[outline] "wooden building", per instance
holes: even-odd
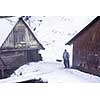
[[[1,20],[0,20],[1,24],[0,29],[1,30],[0,35],[2,39],[1,38],[0,44],[1,42],[0,53],[0,72],[1,78],[6,77],[7,77],[18,68],[22,65],[27,63],[32,62],[41,61],[42,59],[42,57],[40,53],[39,55],[39,50],[44,50],[44,47],[42,45],[37,39],[30,28],[29,27],[27,23],[21,18],[18,18],[16,22],[14,21],[15,24],[13,25],[8,25],[9,21],[13,21],[7,19],[8,21],[4,22],[5,23],[4,25],[6,26],[3,26],[3,24]],[[9,34],[5,31],[8,29]],[[3,32],[4,30],[6,33],[6,34]],[[2,19],[2,20],[6,20],[6,19]],[[1,29],[1,27],[3,28],[5,29]],[[5,40],[5,41],[2,40],[6,39]],[[3,38],[4,37],[6,38]]]
[[[82,30],[73,38],[67,43],[65,44],[68,45],[73,44],[73,68],[76,68],[86,72],[100,76],[100,16],[98,16],[91,22]]]

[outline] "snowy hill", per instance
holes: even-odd
[[[70,61],[72,61],[72,46],[65,46],[65,43],[68,41],[74,36],[88,24],[96,17],[94,16],[65,16],[40,16],[34,17],[33,15],[30,20],[31,24],[30,25],[34,32],[37,37],[44,46],[45,47],[45,51],[40,51],[40,53],[42,53],[43,58],[45,61],[49,61],[54,62],[57,60],[55,59],[62,59],[62,54],[65,48],[67,48],[67,49],[70,54]],[[34,29],[35,27],[35,31]]]

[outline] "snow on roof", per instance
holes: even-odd
[[[0,19],[0,47],[2,44],[5,40],[15,25],[18,20],[18,17],[13,17],[9,18],[4,18]]]

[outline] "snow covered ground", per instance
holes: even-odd
[[[79,70],[71,69],[64,69],[64,68],[63,64],[59,62],[55,63],[40,61],[42,62],[32,63],[34,62],[24,65],[17,70],[16,70],[14,74],[10,75],[12,76],[10,77],[9,78],[0,80],[0,83],[5,83],[18,82],[27,80],[31,79],[35,79],[33,78],[37,79],[41,78],[45,81],[48,81],[48,83],[67,83],[71,82],[82,83],[99,83],[100,81],[100,77],[91,75],[83,72],[77,71]]]

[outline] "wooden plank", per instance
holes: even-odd
[[[6,63],[4,61],[1,57],[0,55],[0,59],[2,63],[5,67],[7,67]]]

